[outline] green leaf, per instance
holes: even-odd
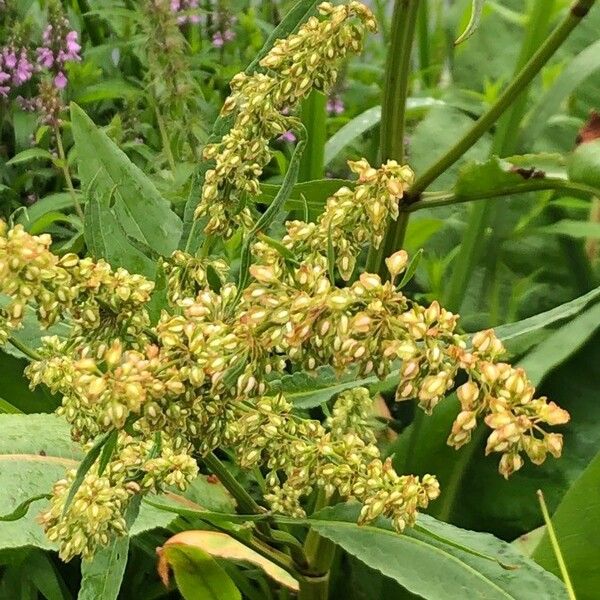
[[[0,350],[0,380],[2,384],[2,396],[15,408],[24,413],[53,412],[60,404],[60,398],[51,394],[45,386],[39,386],[33,390],[29,387],[29,383],[24,374],[24,370],[30,361],[16,356],[16,350],[13,356]],[[4,349],[9,351],[9,343]]]
[[[82,188],[89,191],[93,188],[94,195],[109,197],[114,194],[115,203],[113,209],[115,215],[125,232],[145,243],[164,256],[168,256],[176,248],[182,229],[181,221],[171,209],[168,201],[163,198],[148,177],[135,165],[129,159],[103,131],[99,130],[81,108],[72,102],[71,107],[71,115],[73,134],[78,157],[78,165]]]
[[[173,570],[178,589],[185,600],[241,600],[241,595],[233,582],[222,567],[206,552],[196,547],[179,544],[172,544],[164,547],[162,551],[163,556]]]
[[[519,185],[525,181],[524,177],[511,169],[512,165],[507,161],[495,156],[483,162],[472,162],[465,165],[460,169],[454,189],[456,196],[460,198],[467,198],[484,197],[500,188],[510,188]]]
[[[413,255],[403,276],[399,284],[398,283],[398,288],[401,289],[407,285],[411,280],[413,278],[423,254],[423,250],[421,248],[417,253]]]
[[[27,513],[32,503],[44,499],[49,499],[50,495],[48,494],[39,494],[30,498],[29,498],[16,507],[12,512],[6,515],[0,515],[0,521],[6,522],[11,521],[15,521],[20,519],[24,517]]]
[[[77,600],[116,600],[119,594],[127,562],[130,540],[130,536],[126,535],[113,539],[108,546],[100,549],[90,561],[82,561],[81,569],[82,579]],[[127,525],[131,527],[138,514],[141,497],[137,496],[131,503],[127,509],[125,517]]]
[[[592,141],[580,144],[571,156],[568,167],[569,178],[574,181],[597,187],[600,187],[600,138]],[[598,46],[600,52],[600,40]]]
[[[139,88],[130,84],[123,80],[117,79],[115,80],[107,80],[91,85],[87,86],[77,95],[75,99],[78,104],[84,104],[106,100],[125,99],[130,101],[135,99],[142,95],[143,91]]]
[[[26,515],[17,521],[3,522],[0,526],[0,549],[14,549],[29,546],[33,546],[44,549],[54,549],[54,545],[47,540],[36,518],[39,513],[48,503],[41,499],[44,495],[49,493],[55,481],[64,477],[65,471],[76,467],[81,454],[80,448],[70,440],[68,425],[64,420],[54,415],[46,414],[26,415],[9,414],[0,416],[0,515],[12,512],[23,503],[34,497],[40,498],[31,504]]]
[[[60,193],[51,194],[42,198],[31,206],[25,208],[21,211],[16,219],[16,222],[22,224],[28,231],[38,223],[38,221],[48,213],[59,211],[73,207],[73,199],[71,194],[67,192],[58,192]],[[77,192],[81,204],[85,199],[83,195]]]
[[[300,162],[305,145],[306,134],[302,127],[299,131],[299,139],[294,149],[284,181],[272,202],[257,221],[252,229],[246,236],[243,241],[240,259],[240,270],[238,280],[238,287],[237,300],[233,302],[232,306],[236,305],[247,284],[251,259],[251,246],[255,238],[259,232],[267,230],[270,225],[282,209],[291,192],[296,181],[299,173]]]
[[[122,267],[131,272],[142,274],[153,279],[156,268],[155,263],[148,257],[130,243],[119,222],[117,217],[110,208],[111,192],[106,192],[102,198],[94,194],[90,196],[85,207],[85,225],[84,234],[89,253],[95,258],[104,258],[114,267]]]
[[[7,162],[6,165],[10,166],[26,162],[37,159],[41,159],[53,161],[54,159],[53,155],[47,150],[40,148],[36,148],[27,149],[20,152]]]
[[[520,137],[528,144],[537,139],[552,116],[560,111],[561,105],[568,96],[593,73],[600,68],[600,41],[595,41],[571,60],[561,72],[548,89],[531,109]]]
[[[75,495],[82,483],[85,477],[100,455],[104,446],[107,444],[113,435],[113,431],[109,431],[97,438],[93,445],[79,464],[73,482],[70,487],[67,497],[64,504],[62,515],[66,514]]]
[[[600,486],[600,451],[567,492],[552,517],[552,521],[567,569],[579,600],[593,600],[597,597],[600,584],[600,548],[598,540],[598,531],[600,531],[600,497],[598,493]],[[547,533],[545,533],[532,555],[535,561],[549,571],[560,577],[560,571]]]
[[[402,536],[394,531],[389,520],[380,518],[373,524],[360,526],[356,524],[360,506],[346,504],[323,509],[308,520],[315,531],[337,544],[370,567],[393,579],[409,591],[423,598],[434,600],[462,600],[466,597],[490,600],[537,600],[541,598],[568,598],[561,581],[519,553],[507,543],[486,534],[462,530],[426,517],[417,521],[424,526],[407,530]],[[515,566],[509,571],[501,565]]]
[[[342,127],[326,142],[324,164],[327,165],[347,146],[366,132],[378,124],[381,118],[381,106],[376,106],[366,110],[351,120]]]
[[[326,143],[325,148],[325,158],[324,163],[326,167],[331,162],[349,145],[362,135],[380,123],[381,115],[381,106],[375,106],[366,110],[352,119],[338,130]],[[413,118],[418,114],[431,107],[437,105],[443,105],[444,102],[434,98],[428,97],[407,97],[406,110],[407,118]]]
[[[468,24],[466,28],[454,42],[455,46],[459,45],[473,35],[479,26],[482,12],[485,0],[472,0],[471,12]]]
[[[533,232],[566,236],[578,239],[583,239],[590,238],[595,239],[600,238],[600,223],[589,221],[580,221],[568,219],[564,219],[552,224],[535,228]]]
[[[165,551],[173,545],[179,547],[196,548],[214,557],[257,566],[278,583],[294,591],[298,591],[298,583],[289,573],[266,558],[226,533],[217,531],[197,530],[188,530],[177,534],[169,539],[164,546]]]
[[[531,347],[531,342],[539,341],[540,337],[551,327],[574,317],[591,304],[600,298],[600,286],[586,294],[550,310],[517,322],[500,326],[495,329],[497,335],[502,341],[512,355],[521,355]]]
[[[579,315],[553,333],[526,355],[520,363],[521,367],[525,369],[531,381],[538,383],[551,371],[565,361],[585,344],[600,326],[600,303],[597,303]]]
[[[341,392],[354,387],[378,383],[379,379],[375,376],[359,377],[354,369],[340,375],[336,373],[331,367],[323,366],[311,373],[300,371],[283,377],[270,383],[271,391],[275,393],[280,392],[298,408],[305,409],[316,407],[322,404]]]

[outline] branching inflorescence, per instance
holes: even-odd
[[[349,164],[358,177],[355,188],[342,188],[329,199],[318,222],[290,221],[282,243],[286,251],[259,240],[252,245],[251,282],[237,302],[238,289],[228,281],[227,264],[217,258],[196,258],[179,251],[165,261],[170,305],[152,327],[146,307],[154,284],[138,275],[69,254],[59,259],[51,253],[49,236],[31,236],[20,227],[0,229],[0,292],[12,298],[2,311],[0,330],[4,340],[20,325],[27,306],[34,306],[44,326],[64,317],[71,325],[69,338],[48,337],[27,371],[33,385],[43,383],[64,397],[60,411],[71,425],[73,438],[90,447],[99,436],[116,436],[115,450],[102,471],[97,461],[66,504],[76,473],[71,472],[55,485],[50,508],[40,517],[50,539],[58,542],[64,560],[81,553],[88,558],[113,535],[125,532],[124,512],[135,494],[163,491],[168,485],[184,489],[198,472],[195,458],[222,447],[231,450],[242,468],[260,467],[266,475],[266,502],[272,511],[303,516],[303,501],[315,488],[363,503],[360,521],[366,524],[381,515],[391,518],[398,532],[414,523],[417,512],[441,493],[435,476],[398,475],[389,459],[382,460],[370,426],[372,399],[369,390],[360,386],[339,394],[326,421],[304,418],[271,382],[280,374],[301,369],[312,371],[323,366],[385,377],[400,364],[397,400],[416,399],[428,414],[454,386],[460,372],[469,380],[457,388],[462,408],[455,421],[448,442],[457,448],[467,443],[480,420],[491,428],[486,451],[501,453],[500,471],[505,477],[522,466],[524,453],[536,464],[561,453],[562,437],[541,427],[568,422],[569,414],[544,398],[534,398],[534,389],[523,371],[500,361],[504,348],[490,329],[470,338],[456,333],[457,317],[436,303],[424,307],[404,296],[397,281],[409,262],[404,250],[386,259],[390,277],[385,283],[378,275],[363,273],[347,287],[336,286],[335,275],[350,281],[361,247],[380,244],[386,224],[397,217],[402,195],[414,176],[409,168],[390,161],[376,170],[363,160]],[[353,1],[348,7],[321,8],[327,20],[311,22],[296,35],[276,45],[264,64],[273,69],[290,57],[289,46],[306,58],[325,38],[336,48],[357,46],[359,29],[343,29],[346,18],[353,14],[371,24],[369,12]],[[261,127],[242,130],[246,140],[237,155],[228,136],[211,150],[225,171],[214,170],[214,178],[231,177],[240,191],[259,177],[246,143],[256,136],[262,166],[267,136]],[[208,178],[216,193],[203,196],[204,210],[216,205],[211,227],[224,231],[234,228],[238,215],[229,215],[222,187]],[[235,94],[228,111],[237,107],[236,122],[252,112]],[[273,89],[284,90],[290,74],[277,79]],[[275,105],[290,105],[291,92]],[[306,75],[312,82],[318,75],[312,71]],[[297,86],[303,72],[292,76]],[[311,64],[304,57],[293,64]]]

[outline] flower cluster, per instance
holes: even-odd
[[[13,44],[4,47],[0,51],[0,96],[7,97],[11,90],[11,86],[18,87],[30,80],[33,74],[34,67],[29,58],[27,49],[24,46],[18,47]]]
[[[316,486],[362,502],[361,523],[385,514],[399,531],[413,523],[417,513],[440,493],[434,476],[398,475],[389,461],[382,461],[369,427],[371,399],[367,390],[359,388],[340,394],[326,423],[298,417],[284,394],[271,391],[271,376],[292,366],[312,370],[327,364],[342,373],[350,368],[384,377],[402,360],[397,399],[415,398],[428,413],[453,386],[459,370],[471,379],[458,390],[464,410],[459,414],[449,443],[465,443],[478,417],[493,429],[487,451],[502,452],[501,471],[505,474],[519,467],[522,450],[539,464],[547,452],[560,454],[560,435],[548,433],[541,443],[533,435],[540,423],[557,424],[567,421],[568,414],[543,398],[534,399],[533,390],[521,372],[498,360],[502,347],[489,331],[474,336],[470,347],[465,337],[456,333],[457,317],[434,303],[425,308],[404,296],[393,281],[407,266],[406,252],[395,253],[386,261],[392,278],[384,283],[377,275],[362,273],[350,287],[338,288],[329,279],[327,259],[301,237],[290,236],[286,243],[300,261],[283,269],[284,260],[259,261],[250,268],[254,279],[238,303],[236,286],[223,281],[218,291],[210,286],[207,263],[178,252],[168,264],[167,276],[176,310],[164,311],[157,325],[150,329],[143,308],[153,285],[140,277],[71,255],[58,259],[49,254],[49,238],[30,236],[19,227],[3,233],[0,259],[8,292],[17,304],[50,302],[40,315],[52,312],[58,288],[66,291],[60,311],[68,314],[75,325],[69,339],[46,338],[38,359],[27,369],[33,385],[43,383],[64,396],[60,411],[72,425],[72,437],[88,445],[99,436],[119,432],[119,441],[106,472],[90,471],[71,504],[65,509],[67,481],[59,483],[44,522],[51,537],[61,543],[61,556],[68,558],[79,551],[89,555],[112,534],[122,531],[122,515],[133,495],[175,484],[183,487],[195,473],[194,450],[203,455],[221,446],[232,449],[242,467],[261,466],[267,470],[265,499],[273,510],[300,516],[303,500]],[[351,220],[320,220],[315,235],[323,229],[341,231],[337,239],[352,238],[360,222],[371,238],[379,223],[370,207],[409,175],[405,167],[387,164],[376,170],[361,162],[359,173],[368,173],[370,183]],[[259,240],[253,254],[266,259]],[[323,217],[337,209],[332,199]],[[90,524],[90,514],[103,515]],[[112,475],[126,471],[125,480]],[[296,222],[291,230],[309,225]],[[188,261],[190,278],[183,272]]]
[[[94,443],[112,451],[92,466],[76,490],[72,471],[55,485],[50,507],[41,520],[65,560],[79,554],[89,557],[112,537],[126,531],[126,512],[134,497],[173,486],[184,489],[197,473],[196,459],[222,447],[233,453],[241,467],[263,469],[266,483],[265,501],[273,511],[303,516],[303,501],[315,488],[363,503],[359,521],[365,524],[382,515],[390,518],[398,532],[415,523],[417,512],[441,493],[435,476],[400,475],[379,453],[371,427],[372,397],[363,386],[346,390],[334,399],[330,416],[323,422],[298,415],[276,379],[286,372],[331,367],[338,373],[374,374],[381,378],[399,368],[398,401],[413,399],[429,414],[462,375],[469,380],[457,389],[462,407],[447,441],[457,447],[467,442],[479,419],[492,429],[486,451],[501,453],[500,472],[507,476],[522,465],[522,453],[539,465],[549,453],[559,457],[563,438],[539,427],[566,423],[569,414],[544,398],[537,398],[524,372],[500,361],[504,348],[490,330],[468,337],[457,333],[458,317],[434,302],[425,307],[405,296],[396,281],[409,265],[406,252],[400,251],[387,258],[388,281],[366,271],[345,287],[336,285],[335,268],[343,280],[351,280],[357,255],[368,242],[377,247],[387,224],[398,217],[403,194],[413,175],[408,167],[389,161],[377,169],[363,159],[349,164],[359,178],[353,189],[343,188],[328,199],[318,222],[290,221],[281,246],[259,239],[252,244],[251,283],[241,291],[228,281],[227,264],[213,257],[195,257],[179,250],[163,262],[168,299],[156,324],[151,326],[147,310],[154,284],[143,277],[71,254],[58,258],[50,252],[50,236],[31,236],[22,227],[0,224],[0,291],[11,299],[0,315],[0,334],[6,340],[21,323],[26,306],[34,308],[44,326],[63,316],[72,326],[66,338],[47,337],[26,372],[33,386],[43,383],[63,398],[59,411],[71,425],[71,435],[89,450]],[[292,105],[313,86],[323,89],[335,77],[335,59],[358,47],[365,26],[372,29],[370,13],[354,1],[347,6],[320,5],[326,20],[311,19],[298,33],[277,42],[264,65],[286,77],[262,75],[237,78],[226,111],[236,110],[236,126],[208,152],[217,162],[204,187],[214,185],[212,200],[227,220],[212,221],[212,228],[232,227],[223,202],[223,180],[228,179],[228,193],[254,192],[272,135],[287,125],[284,107]],[[358,15],[360,26],[347,21]]]
[[[208,145],[204,151],[204,159],[215,161],[215,167],[206,173],[196,217],[208,216],[206,231],[230,236],[235,225],[250,227],[252,223],[251,213],[243,204],[245,195],[257,195],[259,191],[259,177],[271,158],[270,142],[288,131],[296,129],[297,120],[287,114],[314,89],[327,91],[335,81],[340,62],[351,52],[360,51],[365,30],[376,30],[375,22],[370,10],[356,1],[334,7],[326,2],[318,6],[324,21],[312,16],[295,34],[283,39],[277,40],[270,52],[259,63],[267,72],[250,75],[238,74],[231,82],[232,93],[225,102],[222,112],[222,116],[231,116],[233,124],[228,133],[217,143]]]
[[[173,18],[173,8],[175,4],[169,0],[148,0],[142,4],[143,19],[141,20],[145,41],[145,77],[148,88],[156,104],[156,113],[161,127],[169,133],[169,138],[173,143],[174,156],[191,155],[195,160],[199,143],[194,133],[199,127],[202,113],[198,105],[198,99],[202,95],[194,78],[187,47],[187,41],[178,24],[178,20]],[[186,12],[193,7],[191,3],[181,2],[178,7]],[[195,16],[186,14],[179,17],[191,20]]]
[[[104,261],[95,262],[88,258],[82,259],[71,253],[59,258],[50,251],[51,240],[50,235],[30,236],[20,224],[9,230],[4,222],[0,222],[0,293],[10,296],[10,302],[0,310],[0,339],[6,339],[11,330],[21,326],[27,304],[35,306],[38,318],[43,326],[51,326],[60,316],[69,315],[74,326],[73,333],[79,339],[89,340],[94,345],[100,333],[123,336],[127,339],[136,339],[149,322],[144,306],[149,300],[154,285],[139,275],[131,274],[123,269],[114,270]]]
[[[343,280],[349,280],[355,268],[357,258],[362,248],[367,242],[378,248],[383,238],[386,223],[398,219],[399,205],[405,191],[413,180],[413,173],[409,167],[400,165],[395,161],[389,160],[378,169],[372,168],[366,160],[348,162],[351,170],[358,175],[358,181],[354,189],[343,187],[327,200],[324,211],[316,223],[306,223],[298,220],[286,223],[287,232],[282,241],[285,247],[310,264],[323,263],[323,252],[330,244],[335,256],[335,264]],[[286,264],[277,251],[267,244],[259,243],[254,245],[254,252],[260,263],[272,266],[277,276],[286,270]]]
[[[534,399],[535,389],[529,381],[523,369],[515,369],[509,364],[497,361],[504,353],[504,348],[491,329],[477,333],[472,339],[472,349],[468,351],[461,349],[456,353],[460,366],[469,374],[469,380],[458,388],[457,393],[462,409],[455,420],[448,443],[458,449],[470,440],[472,432],[477,425],[478,417],[484,415],[485,423],[493,430],[487,439],[486,454],[497,452],[502,453],[499,470],[506,478],[523,466],[522,451],[526,454],[534,464],[544,463],[548,452],[557,458],[561,455],[563,442],[561,434],[545,432],[539,425],[561,425],[569,422],[569,413],[552,402],[547,402],[545,397]]]
[[[40,67],[53,73],[53,83],[57,89],[62,90],[67,86],[68,80],[65,71],[65,65],[69,62],[76,62],[81,60],[80,52],[81,47],[78,41],[78,32],[71,29],[68,21],[63,15],[55,15],[43,33],[43,45],[37,48],[37,62]]]
[[[63,541],[59,554],[63,560],[68,560],[77,555],[90,559],[99,547],[105,546],[115,535],[123,535],[127,530],[125,512],[134,495],[149,491],[160,492],[166,485],[182,488],[196,477],[198,470],[196,463],[189,455],[189,449],[175,448],[168,438],[161,436],[155,441],[137,441],[122,431],[118,437],[119,456],[109,461],[101,473],[97,463],[88,471],[64,514],[66,499],[75,479],[76,471],[71,469],[63,479],[55,483],[52,492],[52,500],[50,508],[41,514],[40,519],[51,541]]]
[[[198,24],[201,20],[199,12],[199,0],[171,0],[170,5],[171,11],[177,15],[177,23],[180,25],[184,25],[187,23],[194,24]]]

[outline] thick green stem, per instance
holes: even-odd
[[[520,71],[517,76],[496,101],[477,121],[467,133],[433,165],[422,174],[415,182],[410,191],[412,198],[416,199],[424,190],[444,172],[464,155],[492,126],[509,107],[548,61],[590,10],[596,0],[579,0],[571,8],[568,14]]]
[[[434,85],[435,81],[431,69],[431,59],[430,54],[431,44],[429,32],[429,0],[421,0],[418,13],[418,45],[419,67],[422,83],[428,88]]]
[[[307,132],[307,147],[301,159],[298,182],[309,181],[323,178],[324,172],[324,153],[326,138],[326,109],[327,99],[325,95],[319,91],[313,90],[309,96],[302,104],[302,120]]]
[[[410,61],[419,8],[420,0],[396,0],[392,19],[391,40],[387,58],[383,97],[380,136],[380,158],[382,163],[392,158],[402,164],[404,158],[404,146],[406,111],[406,100],[408,95],[410,76]],[[378,250],[371,248],[367,260],[367,271],[385,272],[384,258],[402,246],[408,218],[408,213],[401,213],[397,221],[389,226],[383,241]]]
[[[298,600],[327,600],[329,592],[329,571],[334,558],[335,548],[335,544],[311,529],[308,533],[304,545],[304,550],[309,566],[309,572],[314,575],[303,578],[300,582],[300,591],[298,596]],[[315,506],[315,511],[325,507],[327,504],[327,499],[323,490],[319,489]]]

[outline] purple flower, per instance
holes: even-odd
[[[54,62],[54,56],[51,49],[46,47],[42,47],[36,49],[37,55],[37,59],[38,63],[41,67],[49,69],[53,66]]]
[[[72,30],[67,34],[66,38],[66,42],[67,54],[71,57],[70,60],[80,60],[79,51],[80,53],[81,47],[78,41],[78,35],[77,31]]]
[[[32,77],[33,71],[33,67],[32,63],[28,60],[27,55],[25,50],[23,49],[20,54],[16,70],[14,75],[13,80],[16,85],[20,85],[28,81]]]
[[[338,97],[330,97],[327,103],[327,112],[331,115],[338,115],[344,113],[345,107],[343,101]]]
[[[285,142],[294,143],[297,139],[295,134],[292,131],[288,130],[279,136],[278,140]]]
[[[16,68],[17,62],[17,56],[14,50],[10,49],[5,49],[3,52],[4,63],[7,68],[12,69]]]
[[[55,76],[54,80],[54,84],[56,88],[60,90],[64,89],[67,85],[68,84],[68,80],[64,73],[61,71]]]
[[[235,33],[232,29],[227,29],[223,32],[222,36],[224,41],[227,42],[232,41],[235,37]]]
[[[224,44],[224,40],[222,35],[221,32],[217,31],[217,32],[213,34],[212,41],[212,45],[217,48],[222,48]]]

